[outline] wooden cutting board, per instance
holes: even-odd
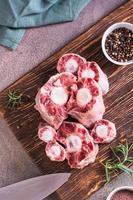
[[[34,108],[34,102],[35,96],[39,88],[48,80],[50,76],[56,73],[56,64],[59,57],[66,52],[76,52],[90,61],[94,60],[101,66],[109,78],[110,86],[110,91],[104,98],[106,108],[106,112],[104,117],[112,121],[116,124],[118,134],[116,139],[110,144],[113,146],[127,139],[129,143],[133,142],[132,126],[133,122],[133,115],[132,117],[133,109],[132,81],[133,75],[133,65],[127,66],[119,66],[114,65],[107,60],[103,54],[101,48],[101,38],[105,30],[112,24],[116,22],[125,21],[133,23],[133,0],[131,0],[116,10],[100,21],[86,32],[71,42],[54,55],[47,59],[39,65],[6,89],[0,93],[0,116],[4,118],[13,132],[24,148],[38,166],[42,170],[44,174],[60,172],[69,172],[71,171],[72,175],[69,181],[56,191],[60,200],[85,200],[95,191],[102,187],[104,183],[104,169],[100,162],[104,162],[111,156],[110,152],[109,145],[101,145],[100,150],[96,162],[81,170],[70,170],[66,162],[52,162],[45,156],[44,149],[44,144],[37,138],[37,127],[41,119],[39,114]],[[22,104],[18,109],[12,110],[6,106],[8,100],[7,95],[9,90],[13,91],[14,90],[24,93],[25,97]]]

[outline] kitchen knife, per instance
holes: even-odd
[[[28,179],[14,184],[4,187],[0,188],[0,200],[41,200],[49,195],[55,191],[67,181],[71,174],[69,173],[56,173],[58,174],[53,174],[40,176],[35,178]]]

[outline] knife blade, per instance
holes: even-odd
[[[45,175],[29,179],[4,187],[0,188],[0,200],[41,200],[51,194],[55,191],[66,182],[69,178],[71,174],[69,173],[59,173],[55,174]]]

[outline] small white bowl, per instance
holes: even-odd
[[[133,187],[131,186],[121,186],[123,187],[119,187],[113,190],[109,195],[106,200],[111,200],[115,193],[122,190],[126,190],[133,191]]]
[[[133,31],[133,24],[125,22],[119,22],[121,23],[116,23],[110,26],[104,33],[102,39],[102,49],[104,54],[108,60],[117,65],[126,65],[133,64],[133,60],[132,60],[125,62],[119,62],[115,60],[112,59],[107,53],[105,48],[105,44],[107,36],[113,31],[118,28],[122,28],[124,27],[132,31]]]

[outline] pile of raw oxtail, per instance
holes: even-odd
[[[98,150],[98,144],[103,143],[108,143],[112,141],[116,135],[116,129],[114,124],[108,120],[102,119],[105,111],[105,108],[103,100],[103,96],[109,91],[109,85],[107,77],[101,69],[96,62],[89,62],[84,58],[78,55],[73,53],[69,53],[62,56],[59,60],[57,64],[57,69],[59,73],[53,76],[42,86],[37,94],[35,99],[36,103],[35,108],[38,110],[45,122],[39,124],[38,133],[39,138],[46,143],[45,151],[47,156],[53,161],[63,161],[67,158],[68,163],[71,168],[78,168],[80,169],[95,161]],[[70,116],[75,119],[76,122],[69,121],[68,116]]]

